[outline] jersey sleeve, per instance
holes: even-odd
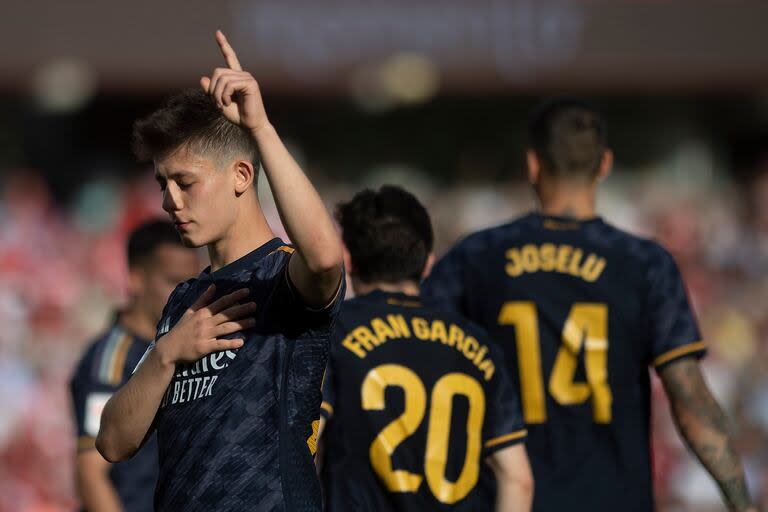
[[[346,290],[346,281],[344,272],[342,272],[335,292],[327,304],[323,307],[313,308],[306,305],[296,289],[289,275],[289,258],[285,258],[283,267],[279,275],[271,300],[271,309],[282,325],[290,329],[297,328],[301,330],[327,326],[329,319],[333,319],[339,314]]]
[[[658,253],[648,267],[649,289],[647,306],[649,314],[650,358],[651,364],[657,371],[664,366],[682,357],[703,357],[707,349],[702,340],[695,316],[690,305],[684,283],[674,259],[666,250],[657,246]]]
[[[465,242],[460,242],[446,253],[433,268],[430,274],[421,285],[421,293],[428,298],[438,307],[461,313],[466,313],[464,306],[465,304],[467,261]]]
[[[483,455],[487,457],[497,451],[525,440],[527,433],[522,413],[521,403],[519,395],[512,383],[511,377],[507,371],[502,352],[491,341],[486,338],[493,361],[498,363],[491,379],[486,386],[486,415],[483,430]]]

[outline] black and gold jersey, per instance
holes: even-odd
[[[159,324],[158,338],[167,332],[210,285],[215,283],[217,298],[244,287],[251,291],[249,299],[258,305],[255,327],[228,336],[245,338],[242,348],[212,353],[191,364],[178,364],[155,419],[159,449],[160,474],[155,497],[155,510],[215,511],[321,511],[321,492],[313,461],[320,414],[321,384],[327,361],[329,336],[344,293],[343,280],[332,303],[320,310],[307,308],[293,289],[288,276],[288,265],[293,249],[276,238],[252,252],[214,272],[207,269],[198,277],[180,285],[171,296]]]
[[[482,329],[454,313],[441,311],[425,304],[419,297],[376,291],[345,302],[334,330],[329,363],[324,382],[322,412],[328,419],[328,427],[322,437],[324,448],[323,478],[327,511],[368,510],[372,511],[485,510],[492,508],[492,498],[479,483],[484,464],[483,459],[495,451],[522,441],[525,435],[519,400],[506,373],[502,354]]]
[[[650,394],[649,367],[659,368],[683,357],[704,355],[704,346],[679,273],[672,257],[657,243],[625,233],[597,218],[581,222],[570,219],[530,214],[515,221],[470,235],[445,254],[423,286],[423,293],[485,327],[504,352],[507,367],[516,377],[529,437],[526,445],[535,480],[534,511],[558,511],[572,509],[599,511],[648,511],[653,509],[650,440]]]

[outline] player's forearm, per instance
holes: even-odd
[[[686,443],[717,483],[731,511],[743,511],[748,509],[751,503],[749,497],[741,462],[730,438],[727,428],[727,419],[717,404],[713,402],[701,410],[694,410],[690,407],[684,406],[673,407],[675,421],[682,436]]]
[[[339,272],[342,264],[342,252],[341,243],[332,220],[315,188],[290,154],[272,125],[267,125],[252,133],[259,150],[264,170],[272,191],[278,211],[287,233],[306,263],[307,268],[314,274]]]
[[[662,371],[661,376],[668,394],[674,420],[682,437],[686,443],[717,483],[730,510],[735,511],[749,510],[751,504],[745,480],[742,463],[733,445],[728,426],[728,419],[712,395],[703,379],[697,362],[693,360],[687,360],[672,364],[671,368]]]
[[[84,467],[78,464],[76,477],[78,493],[83,510],[90,512],[122,512],[123,508],[116,490],[109,478],[108,473],[108,465],[105,471],[100,468]]]
[[[496,512],[529,511],[532,505],[534,486],[534,482],[524,445],[518,444],[503,449],[486,458],[487,462],[493,470],[497,486],[495,508]]]
[[[148,356],[128,382],[110,398],[102,414],[100,430],[95,443],[98,450],[109,462],[118,462],[131,457],[141,446],[149,431],[162,399],[175,371],[175,365],[164,359],[157,346]]]
[[[533,497],[533,484],[531,480],[525,481],[508,479],[506,480],[497,481],[497,490],[495,508],[495,512],[507,512],[530,511]]]

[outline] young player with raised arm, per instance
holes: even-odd
[[[524,445],[525,432],[519,398],[507,374],[501,352],[482,329],[456,313],[434,307],[420,297],[418,283],[431,266],[433,235],[429,214],[414,196],[398,187],[386,186],[377,191],[365,190],[338,207],[337,215],[348,256],[348,267],[356,297],[346,303],[334,329],[329,365],[323,387],[323,417],[328,419],[328,428],[322,428],[322,468],[327,510],[332,512],[361,511],[395,512],[440,511],[488,511],[494,509],[493,497],[480,475],[494,473],[497,489],[495,511],[529,511],[534,488]]]
[[[598,185],[610,172],[613,156],[607,146],[603,119],[591,106],[579,100],[563,99],[544,104],[531,119],[527,174],[540,200],[541,210],[500,226],[473,233],[442,257],[422,290],[487,328],[505,350],[508,367],[516,370],[529,437],[527,445],[537,489],[533,509],[537,511],[589,510],[594,511],[650,511],[654,509],[650,445],[650,384],[648,368],[652,366],[663,381],[680,434],[720,487],[725,502],[731,511],[752,511],[741,464],[730,435],[726,417],[710,393],[697,362],[706,352],[680,274],[670,254],[656,242],[640,238],[615,228],[596,215],[595,198]]]
[[[160,474],[155,496],[156,510],[243,511],[320,510],[320,492],[312,458],[319,415],[321,379],[326,366],[328,338],[344,292],[342,248],[335,227],[315,189],[288,152],[266,114],[256,79],[241,68],[235,53],[221,32],[215,35],[227,65],[201,80],[201,90],[184,92],[145,119],[138,121],[134,129],[138,155],[154,161],[156,176],[163,193],[163,204],[187,246],[207,246],[211,265],[199,277],[178,286],[167,303],[155,341],[126,385],[110,399],[104,411],[96,446],[108,460],[117,461],[132,456],[152,430],[158,433]],[[295,247],[275,237],[261,210],[255,185],[260,157],[282,220]]]

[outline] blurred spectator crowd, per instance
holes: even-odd
[[[0,512],[75,511],[76,506],[73,471],[76,446],[67,381],[85,343],[109,322],[111,312],[122,302],[126,277],[124,247],[127,233],[142,220],[163,215],[159,190],[148,171],[129,179],[95,178],[83,184],[68,207],[56,204],[45,180],[32,169],[18,169],[0,180],[0,331]],[[685,278],[710,351],[704,365],[709,383],[732,419],[752,491],[768,507],[768,309],[764,300],[768,295],[768,164],[747,183],[738,185],[727,178],[697,175],[695,169],[681,177],[653,169],[619,171],[606,183],[599,197],[598,209],[607,220],[623,228],[659,239],[675,256]],[[525,182],[436,185],[427,176],[396,172],[380,174],[358,183],[325,183],[310,170],[330,208],[362,186],[394,181],[411,189],[429,205],[434,218],[438,254],[468,231],[501,222],[534,207],[533,195]],[[716,488],[677,438],[659,382],[654,380],[653,446],[659,511],[668,512],[722,510]],[[267,209],[278,234],[283,235],[273,205],[266,199]],[[263,187],[262,198],[270,196]]]

